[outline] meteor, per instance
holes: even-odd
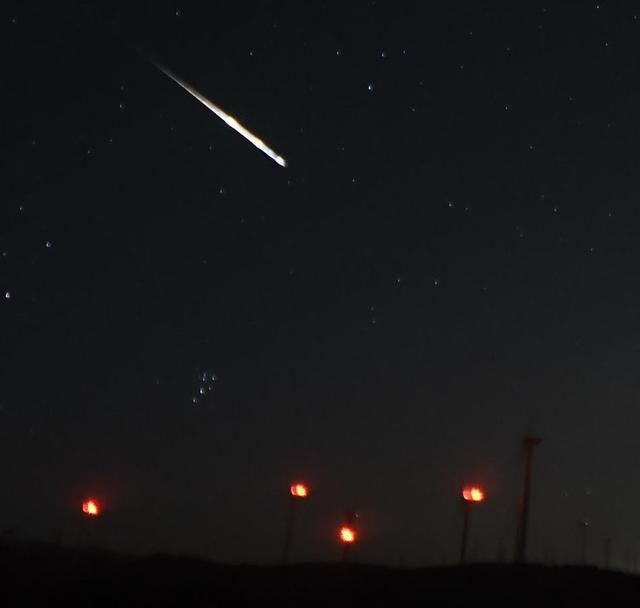
[[[229,126],[239,133],[260,150],[282,167],[286,167],[286,160],[267,145],[258,137],[253,134],[236,120],[235,118],[225,112],[189,85],[167,69],[160,65],[152,61],[152,62],[158,69],[193,96],[221,119]]]

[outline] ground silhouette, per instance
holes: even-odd
[[[302,564],[285,567],[217,564],[200,559],[162,555],[135,557],[94,549],[77,550],[53,545],[13,542],[0,544],[0,569],[6,606],[134,606],[138,608],[145,606],[254,606],[258,605],[293,606],[530,606],[564,605],[569,606],[610,606],[637,603],[640,598],[640,577],[589,567],[554,567],[530,565],[483,564],[419,569],[390,568],[364,564]]]

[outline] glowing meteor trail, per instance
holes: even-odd
[[[151,62],[161,71],[193,96],[225,122],[229,126],[235,130],[282,167],[286,167],[286,160],[269,147],[260,139],[243,126],[233,117],[229,115],[201,94],[161,65]]]

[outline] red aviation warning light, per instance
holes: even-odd
[[[462,497],[464,501],[478,503],[484,501],[484,491],[480,487],[476,486],[468,486],[463,488],[462,493]]]
[[[356,538],[356,534],[354,529],[348,526],[342,526],[339,532],[339,536],[342,542],[346,544],[350,544],[355,542]]]
[[[84,501],[82,505],[82,509],[83,513],[89,516],[98,516],[100,512],[100,507],[98,502],[94,499],[89,499]]]
[[[302,483],[297,483],[290,486],[290,493],[293,497],[298,498],[306,498],[308,495],[308,489],[306,485]]]

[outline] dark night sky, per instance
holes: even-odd
[[[544,437],[535,460],[530,556],[537,560],[575,561],[579,554],[579,520],[588,517],[590,560],[601,560],[604,538],[611,536],[617,566],[638,546],[640,347],[640,182],[640,14],[627,2],[561,2],[523,7],[473,2],[138,2],[4,3],[0,14],[1,84],[0,329],[0,526],[26,538],[74,540],[81,498],[94,493],[106,509],[94,542],[129,551],[184,551],[221,560],[271,562],[279,557],[289,481],[307,479],[314,494],[301,510],[294,558],[331,560],[340,556],[334,533],[346,508],[361,513],[360,560],[417,565],[456,560],[462,516],[457,492],[466,480],[485,484],[488,498],[474,513],[470,551],[476,560],[512,554],[523,459],[520,440],[527,431]],[[290,164],[281,169],[149,63],[157,58],[274,147]],[[208,375],[204,398],[198,395],[203,372]]]

